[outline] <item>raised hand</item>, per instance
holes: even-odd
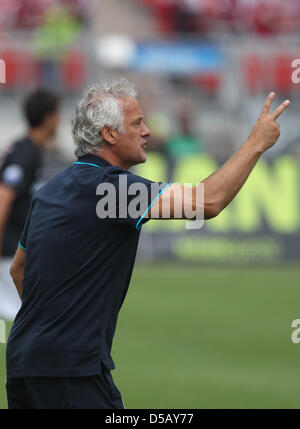
[[[265,102],[258,120],[254,126],[250,135],[249,138],[250,141],[257,146],[258,150],[264,152],[275,144],[278,139],[280,135],[280,126],[276,121],[279,117],[290,104],[290,100],[285,100],[282,104],[275,109],[273,113],[270,113],[271,106],[273,101],[275,97],[275,93],[271,92],[268,96]]]

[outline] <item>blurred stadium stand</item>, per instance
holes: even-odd
[[[202,34],[206,35],[212,32],[255,33],[261,35],[267,35],[279,33],[290,33],[299,30],[300,7],[298,0],[288,0],[284,2],[277,0],[268,1],[264,0],[166,0],[137,0],[137,2],[146,6],[152,10],[156,17],[159,30],[166,34],[175,33],[189,33]]]

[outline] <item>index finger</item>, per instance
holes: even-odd
[[[272,114],[273,119],[276,120],[290,104],[290,100],[285,100],[281,105],[276,108]]]
[[[273,92],[271,92],[266,99],[266,100],[263,106],[261,113],[261,115],[269,114],[270,112],[271,105],[274,99],[276,94]]]

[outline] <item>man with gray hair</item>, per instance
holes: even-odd
[[[260,116],[248,139],[234,155],[216,172],[190,190],[179,184],[155,183],[129,172],[130,167],[146,161],[147,139],[150,133],[145,123],[135,86],[126,80],[95,85],[87,89],[77,107],[72,126],[77,161],[50,181],[34,195],[29,213],[10,272],[23,303],[15,320],[7,345],[7,391],[9,408],[124,408],[121,396],[110,375],[114,365],[110,353],[119,311],[126,295],[135,259],[141,226],[151,218],[174,218],[195,219],[200,212],[206,220],[216,216],[237,194],[263,152],[276,143],[280,133],[276,120],[289,104],[286,100],[271,115],[270,108],[275,95],[271,93],[267,98]],[[204,198],[198,198],[199,190],[205,186]]]

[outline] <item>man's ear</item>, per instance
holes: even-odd
[[[104,126],[100,133],[101,133],[101,138],[102,136],[103,140],[110,144],[114,145],[116,142],[119,134],[117,130],[113,129],[112,128],[108,126]]]

